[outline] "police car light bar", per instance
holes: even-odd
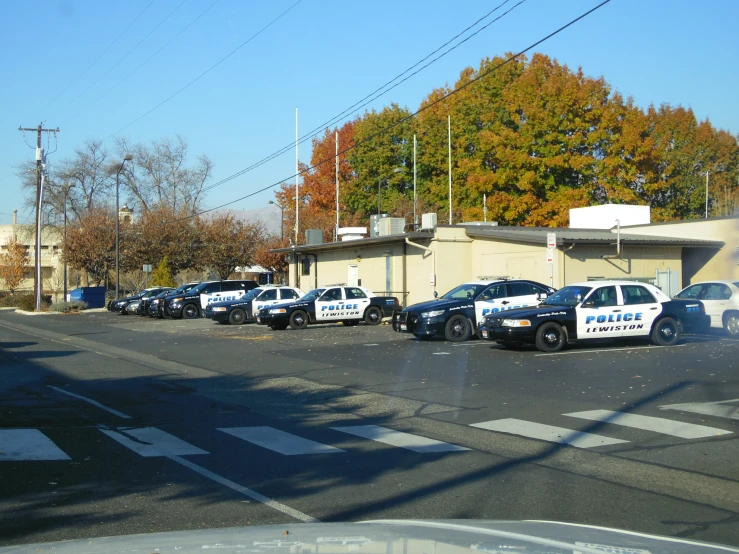
[[[340,286],[346,286],[346,283],[332,283],[334,284],[329,284],[321,285],[321,287],[325,287]]]
[[[478,279],[481,280],[506,280],[510,279],[510,276],[479,276]]]

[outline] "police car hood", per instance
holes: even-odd
[[[218,301],[209,303],[210,307],[226,307],[239,304],[244,304],[252,302],[253,298],[247,299],[246,300],[242,297],[234,299]]]
[[[561,305],[539,305],[534,307],[524,307],[516,308],[488,315],[487,318],[498,318],[502,319],[521,318],[535,317],[541,315],[571,309],[571,306]]]
[[[441,298],[437,299],[412,305],[402,311],[417,312],[422,312],[434,310],[447,309],[458,306],[462,304],[475,302],[473,299],[465,300],[467,299],[446,299]]]
[[[278,525],[142,534],[0,547],[0,553],[21,553],[54,552],[58,554],[83,554],[161,552],[203,552],[269,554],[297,552],[330,552],[336,554],[374,554],[378,552],[402,551],[408,554],[423,554],[436,551],[463,554],[522,552],[537,554],[600,554],[607,553],[698,554],[712,552],[738,552],[735,548],[674,537],[665,537],[590,525],[544,521],[426,520],[379,520],[359,523],[287,523]]]

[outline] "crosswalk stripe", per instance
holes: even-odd
[[[0,461],[43,461],[70,460],[71,458],[43,433],[37,429],[5,429],[0,431]]]
[[[630,442],[622,440],[574,430],[517,419],[507,418],[473,424],[470,426],[478,428],[499,432],[517,435],[540,440],[573,446],[579,448],[589,448]]]
[[[342,453],[344,450],[307,439],[267,426],[220,428],[218,430],[238,438],[284,455],[298,455],[321,454]]]
[[[715,428],[687,423],[679,422],[668,419],[620,412],[608,410],[592,410],[587,411],[562,414],[566,416],[618,425],[655,432],[686,439],[693,439],[732,434],[731,432]]]
[[[100,431],[124,446],[143,457],[182,456],[200,454],[208,454],[208,452],[192,445],[172,435],[154,427],[137,428],[119,427],[114,430],[110,429],[100,428]]]
[[[363,438],[413,451],[419,453],[438,453],[445,452],[466,451],[470,449],[463,447],[447,443],[408,433],[398,431],[375,425],[361,425],[363,426],[331,427],[331,429]]]
[[[659,406],[660,410],[674,410],[695,413],[736,420],[739,420],[739,406],[723,405],[723,402],[706,402],[708,403],[692,403],[665,405]],[[724,402],[737,402],[739,399],[733,399]]]

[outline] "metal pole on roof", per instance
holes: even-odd
[[[708,216],[709,193],[709,171],[706,171],[706,190],[705,211],[705,217],[707,220]]]
[[[451,140],[451,119],[449,114],[448,117],[448,161],[449,183],[449,225],[452,225],[452,162],[451,153],[452,149]]]

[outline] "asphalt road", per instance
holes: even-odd
[[[313,326],[303,331],[273,332],[255,325],[223,326],[206,320],[172,321],[100,313],[28,316],[2,311],[0,323],[0,545],[146,532],[309,521],[354,521],[385,518],[545,519],[581,523],[739,545],[739,344],[720,335],[686,338],[676,347],[659,348],[637,341],[576,347],[555,355],[507,351],[483,340],[454,345],[443,341],[420,342],[382,327]]]

